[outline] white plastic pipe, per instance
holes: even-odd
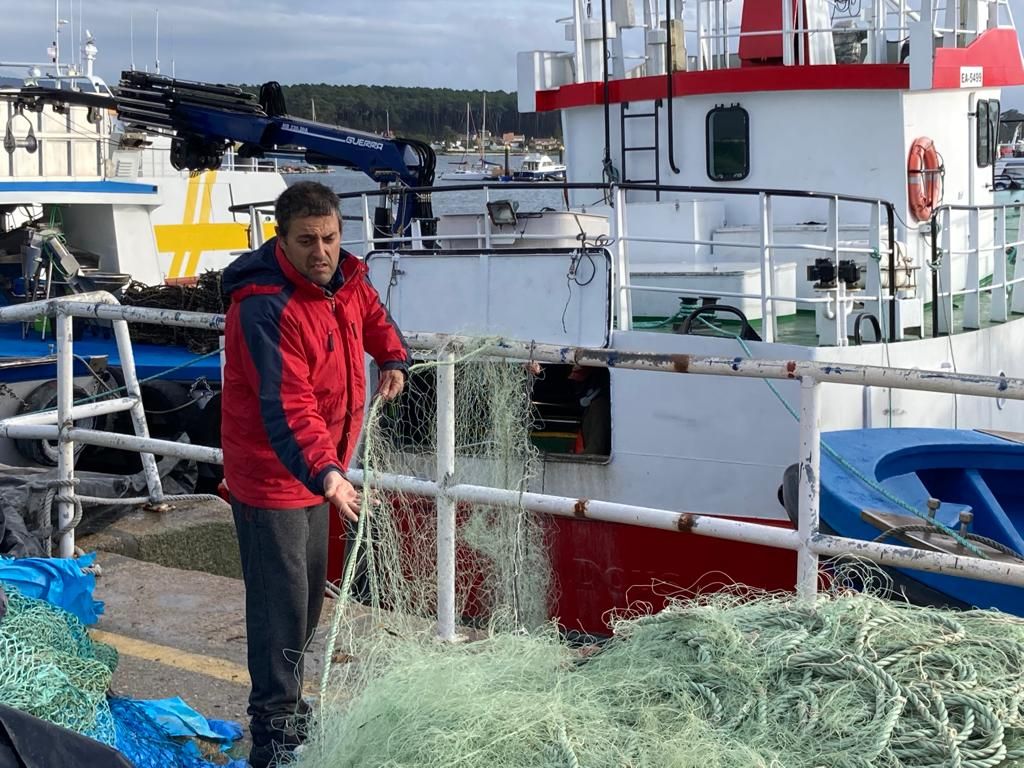
[[[126,397],[72,406],[70,417],[73,421],[93,417],[107,415],[128,410],[136,403],[135,398]],[[16,415],[0,421],[0,427],[17,425],[40,425],[49,424],[56,425],[60,419],[57,409],[51,409],[42,412]]]

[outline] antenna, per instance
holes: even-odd
[[[160,74],[159,43],[159,9],[156,9],[155,14],[155,73]]]
[[[136,69],[134,54],[134,8],[130,12],[130,67],[134,72]]]

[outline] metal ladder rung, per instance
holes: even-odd
[[[652,112],[653,113],[642,113],[630,114],[628,113],[623,115],[623,119],[648,118],[653,118],[657,117],[657,114]]]
[[[658,179],[622,179],[623,183],[636,184],[645,184],[649,183],[653,184],[658,183]]]
[[[652,151],[654,151],[658,148],[654,146],[643,146],[639,147],[626,147],[622,150],[625,152]]]

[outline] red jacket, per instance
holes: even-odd
[[[232,299],[226,319],[225,364],[222,398],[222,440],[225,476],[231,495],[244,503],[257,507],[288,509],[323,503],[323,479],[330,470],[347,468],[361,427],[365,394],[364,349],[383,370],[407,367],[409,356],[404,340],[368,279],[366,266],[356,257],[343,251],[335,277],[327,287],[320,287],[299,273],[287,260],[273,238],[258,250],[242,255],[224,271],[223,286]]]

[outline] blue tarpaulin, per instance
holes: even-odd
[[[0,558],[0,583],[14,587],[25,596],[45,601],[74,615],[85,625],[93,625],[104,611],[103,602],[93,599],[96,578],[90,573],[83,573],[82,569],[93,564],[96,556],[94,552],[74,559],[66,558],[22,558],[16,559]]]

